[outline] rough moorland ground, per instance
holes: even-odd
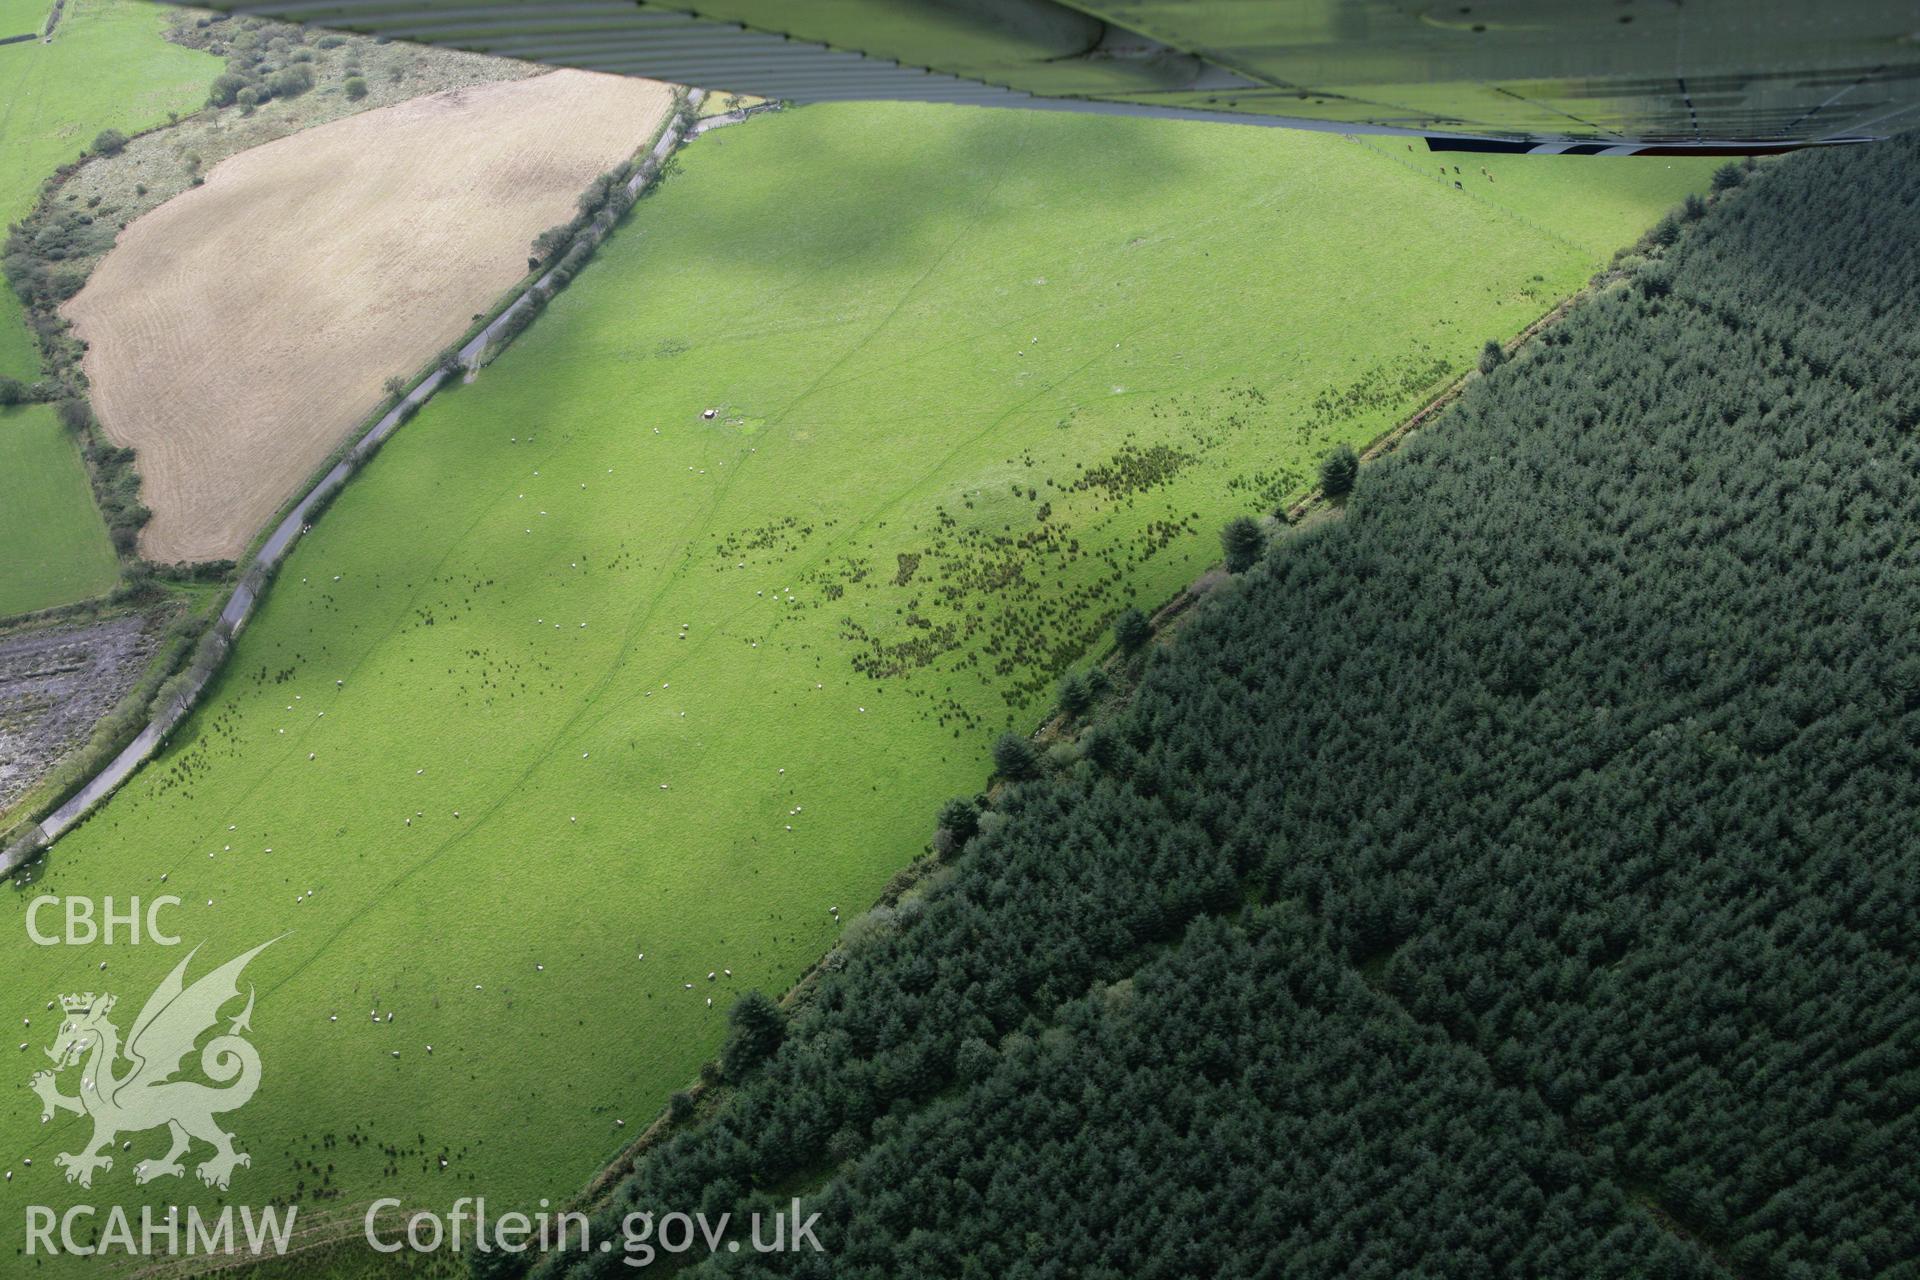
[[[269,1069],[258,1098],[233,1122],[255,1159],[234,1194],[341,1211],[388,1193],[435,1203],[483,1190],[492,1204],[569,1191],[653,1114],[719,1042],[723,1010],[742,987],[784,988],[879,890],[925,844],[938,800],[980,786],[992,733],[1034,721],[1057,672],[1086,652],[1121,605],[1159,601],[1216,557],[1219,523],[1296,494],[1332,442],[1368,440],[1470,363],[1484,339],[1516,333],[1706,177],[1705,168],[1577,160],[1450,163],[1392,147],[1276,131],[924,107],[846,106],[780,114],[705,137],[538,323],[475,383],[436,401],[363,471],[287,564],[208,702],[162,757],[50,856],[38,893],[180,893],[179,927],[212,964],[285,932],[255,964],[254,1033]],[[107,981],[133,1001],[172,966],[168,953],[30,948],[17,927],[0,932],[20,1017],[60,990]],[[0,1188],[0,1217],[80,1197],[49,1163],[83,1128],[21,1103],[0,1115],[0,1143],[36,1158],[30,1174]],[[84,1194],[90,1204],[211,1198],[193,1185],[138,1189],[117,1169]]]
[[[582,187],[647,143],[672,106],[671,90],[655,82],[576,71],[450,90],[311,128],[232,156],[183,193],[130,225],[64,312],[84,342],[94,408],[110,440],[136,449],[151,521],[139,534],[142,555],[162,563],[234,558],[352,428],[384,399],[387,379],[410,376],[527,272],[527,245],[541,230],[570,216]]]
[[[104,621],[62,625],[0,636],[0,812],[19,798],[51,764],[88,737],[96,721],[132,686],[159,639],[151,617],[127,613]]]

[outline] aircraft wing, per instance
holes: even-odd
[[[228,0],[224,0],[216,8],[580,68],[621,73],[797,102],[879,99],[1109,112],[1430,138],[1435,148],[1587,154],[1755,153],[1883,137],[1920,123],[1920,9],[1910,0],[1111,0]]]

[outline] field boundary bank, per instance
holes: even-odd
[[[111,760],[51,812],[0,849],[0,878],[29,864],[86,817],[160,749],[224,667],[233,643],[264,595],[283,559],[359,468],[454,375],[454,367],[435,356],[436,364],[366,429],[311,484],[258,545],[205,638],[189,678]],[[707,92],[697,88],[686,91],[626,185],[627,195],[636,199],[658,179],[675,150],[710,128],[738,122],[776,106],[743,109],[690,124],[683,110],[700,106]],[[509,327],[553,293],[556,270],[551,268],[521,286],[517,297],[457,349],[457,367],[471,378],[490,350],[510,344],[518,330]]]

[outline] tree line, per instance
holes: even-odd
[[[597,1212],[606,1228],[630,1211],[767,1212],[797,1192],[821,1216],[826,1255],[721,1254],[695,1267],[726,1275],[1171,1277],[1192,1275],[1813,1277],[1915,1274],[1920,1248],[1920,487],[1920,141],[1806,154],[1758,171],[1733,168],[1626,260],[1624,275],[1472,383],[1454,406],[1393,456],[1352,476],[1342,517],[1260,553],[1170,645],[1133,645],[1142,680],[1129,704],[1074,728],[1069,750],[996,752],[1006,778],[985,808],[964,800],[941,812],[943,868],[918,892],[864,923],[787,1011],[756,999],[713,1073],[731,1088],[704,1116],[689,1106]],[[619,1256],[550,1255],[532,1268],[542,1280],[618,1275]],[[496,1254],[477,1273],[512,1273]]]

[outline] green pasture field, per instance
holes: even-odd
[[[18,297],[9,289],[0,289],[0,376],[8,376],[30,384],[39,376],[40,360],[37,346],[29,329]]]
[[[0,574],[0,616],[25,613],[109,590],[117,579],[118,565],[71,441],[47,404],[0,409],[0,479],[7,493],[0,505],[0,542],[7,571]]]
[[[37,37],[43,29],[51,8],[51,0],[0,0],[0,39],[30,33]],[[0,46],[7,49],[13,46]]]
[[[0,46],[0,227],[16,221],[30,210],[45,179],[84,150],[101,130],[114,127],[128,134],[164,121],[168,112],[192,110],[202,102],[219,62],[205,54],[171,44],[161,37],[167,12],[159,6],[116,0],[68,0],[53,39]],[[54,483],[61,494],[78,493],[81,507],[55,521],[41,537],[70,536],[74,543],[36,561],[0,554],[0,616],[10,612],[7,601],[29,599],[44,607],[83,598],[111,584],[112,574],[102,584],[97,569],[97,548],[106,545],[104,527],[91,498],[78,454],[69,442],[56,438],[51,449],[43,441],[34,447],[42,456],[35,471],[0,470],[0,521],[14,522],[7,513],[41,509],[47,498],[26,488],[53,469],[67,473]],[[31,382],[39,374],[39,355],[15,294],[0,284],[0,374]],[[41,28],[51,5],[0,0],[0,35]]]
[[[253,1158],[230,1192],[242,1204],[300,1194],[307,1213],[340,1215],[385,1194],[437,1205],[483,1191],[493,1206],[568,1193],[652,1118],[720,1042],[726,1006],[745,987],[786,988],[851,922],[926,844],[938,801],[982,786],[993,734],[1037,723],[1058,673],[1099,647],[1117,609],[1160,602],[1216,559],[1221,522],[1296,497],[1331,444],[1373,438],[1470,364],[1485,339],[1516,334],[1708,175],[1707,166],[1501,158],[1487,190],[1459,191],[1380,144],[1274,130],[934,107],[847,104],[775,115],[703,137],[541,320],[474,382],[435,401],[359,475],[286,564],[205,706],[103,812],[55,847],[34,893],[183,897],[169,919],[207,968],[275,936],[249,972],[265,1076],[258,1099],[227,1120]],[[50,1039],[43,1004],[64,990],[108,987],[121,995],[121,1028],[185,948],[33,947],[17,922],[3,936],[25,1079]],[[0,1117],[0,1147],[35,1161],[0,1192],[0,1222],[32,1204],[213,1200],[191,1180],[135,1188],[130,1165],[165,1146],[146,1134],[84,1193],[63,1183],[53,1158],[85,1133],[70,1115],[44,1127],[24,1087]]]
[[[31,209],[42,183],[60,165],[76,158],[102,129],[115,128],[130,134],[164,121],[169,111],[187,111],[199,107],[220,64],[207,54],[175,45],[161,38],[168,12],[160,6],[121,0],[69,0],[52,41],[0,46],[0,226],[17,220]],[[30,339],[24,344],[17,300],[6,290],[7,310],[0,325],[0,372],[26,378],[37,370],[37,360]],[[50,4],[4,0],[4,13],[16,14],[34,30],[44,23]]]

